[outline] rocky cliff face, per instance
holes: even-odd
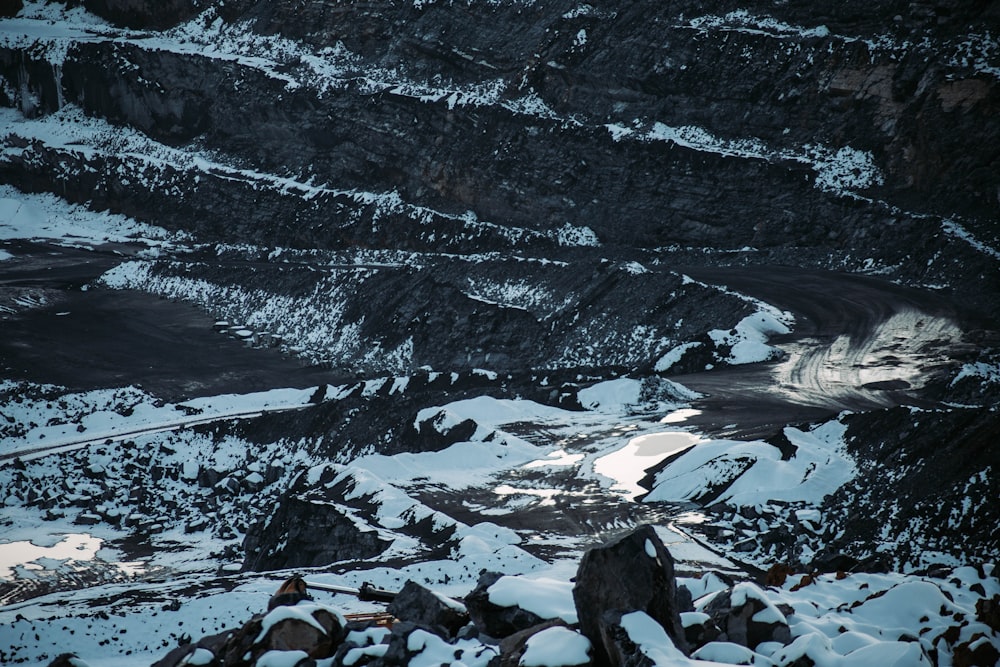
[[[68,196],[172,227],[272,245],[414,247],[412,236],[393,227],[425,217],[416,247],[444,248],[464,234],[446,220],[467,215],[511,233],[544,239],[568,224],[590,228],[602,244],[650,248],[674,244],[767,250],[803,246],[831,251],[835,258],[898,260],[909,253],[933,259],[947,236],[942,221],[957,219],[992,238],[1000,204],[997,188],[997,47],[989,32],[1000,20],[990,3],[956,5],[888,2],[855,11],[841,6],[827,17],[802,4],[662,3],[622,8],[569,2],[369,5],[243,1],[220,3],[172,31],[113,40],[90,35],[49,47],[9,45],[3,52],[7,104],[38,114],[69,105],[177,149],[208,150],[222,162],[291,181],[230,177],[196,165],[152,164],[141,148],[130,156],[106,149],[84,157],[70,147],[32,145],[7,163],[7,178],[29,189],[65,189]],[[375,224],[370,205],[305,183],[351,192],[396,193],[402,214],[386,226]],[[95,3],[94,10],[123,24],[161,24],[168,7]],[[156,207],[169,183],[185,193],[181,206]],[[479,233],[472,243],[481,251],[492,244]],[[188,15],[174,10],[175,24]]]

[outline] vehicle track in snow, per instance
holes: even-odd
[[[929,405],[935,402],[922,391],[930,382],[942,379],[974,346],[963,339],[970,319],[957,306],[933,291],[907,288],[876,278],[851,274],[787,267],[763,267],[755,268],[690,268],[683,272],[708,284],[721,285],[793,313],[796,319],[792,333],[771,338],[770,342],[784,351],[787,357],[776,362],[732,367],[675,377],[678,382],[706,395],[694,405],[702,413],[689,419],[688,424],[712,433],[743,437],[766,437],[787,424],[821,419],[844,410],[859,411],[902,404]]]

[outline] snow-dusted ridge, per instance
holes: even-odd
[[[736,140],[723,139],[715,136],[703,128],[692,126],[673,127],[657,122],[647,129],[637,120],[633,128],[618,124],[609,124],[605,126],[615,141],[630,139],[643,142],[658,141],[670,142],[694,150],[768,162],[789,161],[807,166],[815,172],[814,186],[824,191],[841,195],[883,184],[884,177],[870,153],[845,146],[836,148],[820,145],[806,144],[796,150],[770,147],[762,140],[755,138],[744,138]]]
[[[594,246],[599,244],[596,235],[587,227],[566,223],[560,228],[545,232],[480,220],[471,210],[459,215],[405,202],[396,190],[378,193],[347,189],[339,189],[313,183],[313,177],[283,176],[228,164],[216,156],[191,148],[175,148],[156,141],[132,129],[119,127],[86,115],[78,108],[68,104],[57,112],[38,119],[26,119],[14,110],[0,108],[0,121],[6,129],[5,139],[12,137],[40,142],[43,146],[90,158],[99,156],[112,157],[122,162],[118,167],[120,177],[151,189],[177,189],[175,172],[193,174],[196,182],[201,178],[237,181],[254,190],[265,189],[307,201],[320,197],[348,200],[354,208],[369,207],[374,208],[374,223],[384,216],[400,213],[423,227],[437,220],[455,221],[472,233],[484,231],[506,240],[512,246],[529,241],[546,240],[565,246]],[[23,155],[33,149],[8,145],[0,154],[0,159]]]

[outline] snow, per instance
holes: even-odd
[[[992,247],[983,242],[978,239],[961,225],[953,219],[947,219],[942,221],[942,227],[946,234],[950,236],[961,240],[968,244],[977,250],[995,259],[1000,259],[1000,249]]]
[[[655,372],[664,372],[669,371],[672,366],[681,360],[684,354],[689,350],[702,346],[701,342],[688,342],[674,347],[660,357],[654,365]]]
[[[639,483],[646,475],[646,470],[672,455],[696,445],[700,441],[698,437],[684,431],[666,431],[643,435],[630,440],[626,445],[617,451],[595,460],[593,466],[595,472],[616,481],[610,490],[622,492],[630,500],[647,491]]]
[[[778,38],[793,37],[798,39],[807,38],[826,38],[831,35],[830,31],[824,24],[811,28],[790,25],[770,17],[752,15],[746,10],[735,10],[723,16],[708,15],[691,19],[687,24],[692,28],[703,31],[712,30],[729,30],[749,32]]]
[[[772,162],[792,161],[805,165],[815,172],[814,187],[842,196],[884,183],[884,175],[877,165],[872,154],[849,146],[833,147],[816,144],[805,144],[796,148],[774,148],[759,138],[723,139],[703,128],[695,126],[670,126],[656,121],[649,129],[641,130],[641,123],[637,120],[634,128],[612,123],[604,126],[615,141],[668,142],[693,150],[728,156]]]
[[[26,399],[5,408],[4,413],[10,422],[24,425],[13,435],[0,437],[0,453],[19,456],[24,461],[56,451],[68,451],[106,440],[165,431],[242,416],[301,409],[310,405],[310,399],[315,391],[314,387],[307,389],[277,389],[246,394],[230,394],[195,398],[180,404],[165,404],[135,387],[124,390],[97,390],[80,394],[68,394],[61,397],[72,417],[42,419],[41,414],[49,414],[51,401]],[[129,401],[127,415],[120,412],[123,399]]]
[[[662,627],[645,612],[633,612],[621,616],[621,624],[631,641],[638,645],[640,651],[658,667],[669,667],[673,665],[683,665],[689,663],[683,654],[673,643]]]
[[[553,667],[581,665],[590,663],[589,655],[591,647],[590,641],[579,633],[564,627],[552,627],[537,633],[529,638],[526,643],[526,648],[519,664],[524,667]]]
[[[16,541],[0,544],[0,579],[15,580],[15,568],[21,568],[32,570],[52,569],[66,565],[72,566],[74,562],[93,560],[102,546],[102,540],[89,534],[81,533],[65,534],[56,544],[44,545],[45,539],[36,537],[34,541]],[[40,564],[44,559],[45,565]]]
[[[340,622],[341,628],[346,624],[346,620],[337,609],[324,605],[313,603],[301,602],[293,606],[278,606],[267,614],[262,620],[262,629],[253,643],[259,643],[265,638],[274,626],[282,622],[290,620],[300,621],[318,630],[323,635],[327,634],[326,629],[314,618],[314,614],[319,611],[324,611],[333,615]]]
[[[560,618],[570,624],[574,624],[578,622],[576,609],[572,594],[573,583],[548,578],[523,575],[524,576],[502,576],[487,590],[489,601],[501,607],[517,606],[533,613],[544,619]]]
[[[181,667],[185,665],[191,665],[197,667],[210,664],[215,658],[214,654],[207,649],[199,647],[185,657],[180,663]],[[282,663],[270,662],[271,667],[281,667]],[[268,653],[261,657],[263,658],[267,657]],[[271,652],[275,654],[280,652]],[[260,661],[258,664],[262,664]]]
[[[983,383],[996,384],[1000,384],[1000,364],[989,364],[981,362],[963,364],[960,370],[952,380],[950,384],[953,386],[960,381],[966,378],[974,378],[978,379]]]
[[[708,643],[692,653],[691,657],[699,661],[712,661],[732,665],[769,665],[774,664],[769,661],[762,660],[762,657],[746,647],[729,642],[714,641]]]
[[[773,335],[789,333],[789,328],[769,312],[758,312],[744,318],[731,330],[712,330],[707,333],[717,345],[731,346],[731,351],[725,362],[735,365],[760,362],[779,357],[783,353],[777,348],[767,345],[768,338]]]
[[[437,635],[418,629],[409,635],[408,650],[418,652],[409,659],[408,666],[413,667],[438,667],[443,664],[460,664],[466,667],[486,667],[491,659],[497,655],[496,650],[485,646],[477,641],[473,640],[460,640],[454,644],[449,643]]]
[[[808,431],[786,426],[783,433],[797,449],[789,460],[783,462],[781,452],[774,446],[762,441],[704,440],[676,459],[656,475],[654,487],[646,498],[647,502],[659,500],[688,500],[699,497],[705,489],[726,485],[717,497],[703,499],[707,503],[725,502],[738,506],[759,506],[771,500],[800,501],[819,506],[823,498],[854,478],[856,467],[843,439],[846,427],[836,419]]]
[[[752,583],[744,582],[733,587],[731,594],[731,603],[734,608],[744,606],[751,598],[763,604],[764,608],[754,614],[752,620],[760,623],[773,624],[778,623],[787,625],[787,619],[768,599],[764,591]]]
[[[70,245],[90,244],[94,245],[109,242],[140,242],[152,246],[160,246],[181,241],[184,237],[161,228],[138,222],[125,216],[103,212],[95,212],[78,205],[72,204],[51,194],[31,194],[21,192],[10,185],[0,184],[0,239],[43,239]],[[6,119],[6,111],[0,110],[0,126]]]
[[[578,392],[578,401],[587,409],[594,410],[602,407],[612,411],[620,411],[624,406],[635,405],[639,403],[641,384],[638,380],[626,378],[618,379],[599,383],[590,387],[582,389]]]

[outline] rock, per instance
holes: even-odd
[[[313,598],[308,594],[306,583],[301,577],[296,575],[286,580],[273,596],[269,599],[268,606],[268,612],[280,606],[292,606],[304,601],[311,601]]]
[[[412,581],[407,581],[388,606],[386,611],[398,619],[433,628],[443,637],[454,637],[460,628],[468,624],[470,619],[468,611],[465,606],[458,602],[440,595]]]
[[[822,550],[813,557],[808,570],[823,573],[831,573],[841,571],[847,572],[856,568],[860,564],[858,560],[850,556],[840,552],[833,552],[826,550]]]
[[[488,589],[504,575],[494,572],[486,572],[480,576],[476,586],[465,598],[467,610],[472,621],[480,631],[491,637],[501,639],[540,624],[545,620],[533,613],[516,606],[502,607],[490,601]]]
[[[607,657],[607,663],[600,663],[595,655],[595,663],[623,667],[652,667],[661,663],[659,659],[654,660],[646,652],[651,650],[658,658],[663,657],[668,661],[673,658],[686,662],[684,654],[676,647],[664,628],[644,612],[632,612],[624,613],[619,610],[612,610],[604,613],[600,621],[602,640],[602,647]],[[646,641],[647,645],[640,643]]]
[[[207,468],[200,470],[197,476],[198,485],[201,487],[206,488],[214,487],[222,478],[222,473],[212,468]]]
[[[388,646],[378,664],[385,666],[395,666],[404,667],[415,662],[422,664],[436,664],[440,661],[429,662],[431,655],[447,655],[457,663],[463,663],[465,648],[448,644],[430,628],[409,622],[394,623],[387,641]],[[475,650],[477,662],[484,660],[482,647],[476,646]]]
[[[390,543],[381,538],[376,530],[359,524],[332,504],[315,503],[294,494],[284,498],[269,518],[253,526],[247,531],[243,546],[246,552],[243,568],[256,571],[319,566],[342,560],[369,558],[380,554]]]
[[[251,472],[244,478],[243,483],[247,490],[254,493],[260,491],[265,485],[265,480],[264,476],[257,472]]]
[[[687,643],[677,607],[676,585],[673,560],[652,526],[643,525],[631,533],[605,545],[588,550],[582,558],[577,573],[573,593],[582,633],[590,639],[595,648],[595,662],[599,663],[609,658],[612,647],[605,645],[602,631],[604,613],[614,611],[624,613],[641,610],[662,626],[675,645],[682,651],[687,651]]]
[[[84,0],[83,4],[90,11],[118,25],[134,28],[167,28],[195,15],[201,4],[190,0]]]
[[[710,615],[720,631],[719,639],[741,645],[754,650],[762,642],[777,642],[788,645],[791,641],[791,635],[785,615],[767,599],[762,590],[752,583],[739,583],[730,591],[724,591],[711,600],[704,608],[704,612]]]
[[[994,595],[991,599],[983,598],[976,601],[975,609],[976,611],[976,619],[990,627],[994,632],[1000,632],[1000,595]]]
[[[545,663],[546,667],[555,667],[575,665],[585,666],[591,664],[588,658],[591,647],[590,643],[586,638],[572,630],[560,619],[551,619],[543,623],[518,632],[503,639],[500,644],[500,658],[497,667],[517,667],[521,665],[527,651],[535,646],[558,642],[559,647],[574,646],[581,648],[584,655],[578,655],[574,651],[559,656],[563,661],[547,659]],[[538,664],[532,660],[530,664]]]
[[[216,494],[227,495],[238,495],[242,489],[239,482],[235,477],[229,476],[224,479],[214,486],[214,491]]]
[[[983,633],[976,633],[968,641],[954,646],[952,661],[953,667],[994,667],[1000,663],[1000,652]]]
[[[415,434],[409,434],[412,438],[419,451],[439,451],[458,442],[467,441],[476,431],[478,426],[474,420],[468,419],[452,423],[448,411],[442,410],[429,417],[415,424]]]
[[[720,631],[714,620],[708,614],[700,612],[681,612],[681,621],[685,634],[685,638],[690,648],[695,649],[715,640],[721,635]]]
[[[302,651],[311,658],[318,659],[332,657],[344,640],[346,621],[338,612],[326,606],[313,603],[304,602],[293,606],[278,606],[263,616],[255,617],[230,636],[217,655],[222,655],[225,667],[240,667],[253,664],[260,656],[269,651]]]
[[[48,667],[89,667],[88,663],[82,660],[73,653],[63,653],[54,658],[48,665]]]
[[[221,633],[204,637],[194,643],[187,643],[172,650],[165,656],[153,664],[152,667],[176,667],[181,664],[204,665],[219,665],[226,641],[234,634],[232,630]]]
[[[794,569],[788,565],[783,563],[777,563],[770,567],[765,574],[765,585],[770,586],[782,586],[785,582],[788,576],[794,573]]]
[[[12,17],[17,15],[23,7],[23,0],[2,0],[0,3],[0,16]]]

